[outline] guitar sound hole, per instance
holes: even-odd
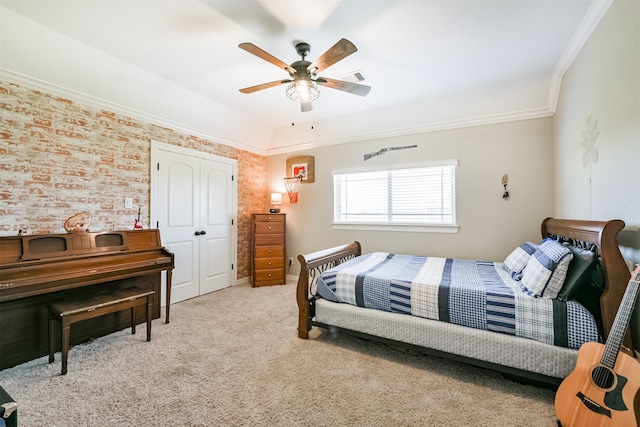
[[[603,366],[599,366],[592,370],[592,379],[595,384],[599,387],[603,389],[608,389],[612,388],[615,382],[615,374],[609,369]]]

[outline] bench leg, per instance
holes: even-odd
[[[61,351],[61,356],[62,362],[61,375],[65,375],[67,372],[67,364],[69,347],[70,337],[70,325],[64,323],[64,319],[62,324],[62,328],[61,336],[62,334]]]
[[[54,363],[55,341],[55,324],[57,323],[57,319],[49,318],[48,325],[48,338],[49,356],[48,360],[49,364]]]

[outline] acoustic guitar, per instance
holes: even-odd
[[[619,351],[635,305],[639,287],[640,265],[633,272],[605,344],[592,342],[586,343],[579,350],[575,369],[565,379],[558,388],[555,399],[555,409],[559,425],[566,427],[590,426],[633,427],[639,426],[634,409],[634,402],[640,386],[640,362],[634,358]]]

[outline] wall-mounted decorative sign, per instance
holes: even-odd
[[[301,176],[301,183],[314,183],[314,157],[302,155],[289,158],[286,161],[286,177],[288,178]]]

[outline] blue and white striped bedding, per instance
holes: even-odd
[[[502,267],[502,263],[470,260],[404,255],[376,252],[357,257],[323,273],[317,281],[317,295],[331,301],[351,304],[367,308],[413,315],[436,320],[533,339],[553,345],[577,349],[585,342],[598,340],[597,326],[593,316],[581,305],[575,301],[532,297],[522,291],[519,282],[513,279]]]

